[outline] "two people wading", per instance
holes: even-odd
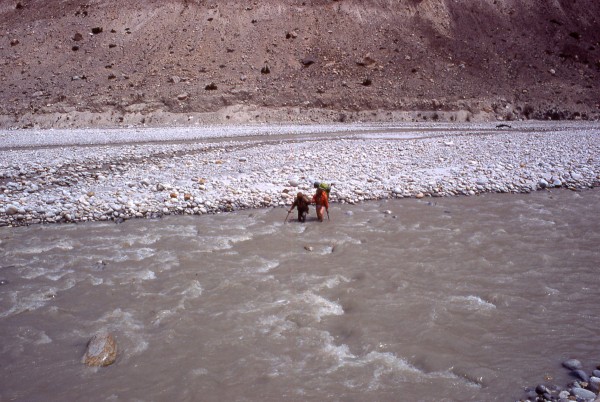
[[[316,192],[310,201],[309,201],[308,197],[301,192],[298,192],[296,197],[288,212],[288,217],[294,208],[297,208],[299,222],[306,222],[306,216],[309,212],[309,203],[315,204],[317,216],[317,218],[321,223],[324,219],[324,215],[325,211],[329,220],[329,199],[328,195],[331,187],[324,183],[315,182],[314,185]]]

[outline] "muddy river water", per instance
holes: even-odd
[[[521,399],[525,387],[543,383],[546,375],[566,384],[570,379],[560,363],[568,358],[579,358],[587,369],[600,363],[600,222],[600,191],[542,191],[531,194],[373,201],[356,205],[333,205],[328,222],[317,223],[313,209],[306,223],[285,222],[286,210],[279,208],[200,216],[171,216],[155,220],[0,228],[0,400],[229,401],[508,401]],[[101,329],[113,333],[119,348],[118,360],[111,366],[93,369],[80,363],[89,338]]]

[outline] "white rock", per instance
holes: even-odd
[[[5,212],[8,215],[14,215],[18,213],[19,213],[19,208],[11,204],[10,204],[6,207]]]

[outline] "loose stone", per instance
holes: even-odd
[[[570,370],[579,370],[583,368],[582,364],[579,360],[575,359],[571,359],[564,361],[562,364],[564,367]]]
[[[581,398],[587,401],[591,401],[595,400],[597,396],[594,392],[581,388],[573,388],[571,391],[572,394],[578,398]]]
[[[5,213],[8,215],[14,215],[18,213],[19,212],[19,208],[13,205],[8,205],[5,210]]]
[[[573,371],[573,374],[586,383],[590,381],[588,380],[590,379],[587,373],[584,371],[580,369],[578,370]]]
[[[111,333],[99,333],[94,335],[89,342],[86,352],[82,359],[82,362],[87,365],[96,367],[107,366],[115,362],[117,355],[117,344]]]

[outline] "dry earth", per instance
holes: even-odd
[[[600,3],[596,0],[487,0],[467,1],[445,0],[259,0],[255,1],[177,0],[3,0],[0,4],[0,128],[32,127],[141,126],[187,125],[228,122],[431,121],[469,121],[531,119],[600,119]]]

